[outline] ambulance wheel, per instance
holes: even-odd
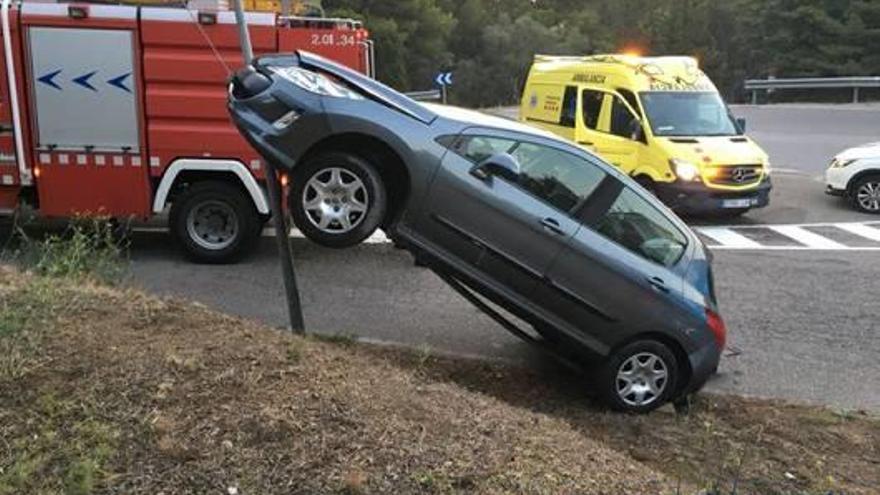
[[[221,264],[235,262],[248,252],[260,235],[262,224],[260,216],[256,210],[250,197],[238,187],[219,181],[204,181],[191,184],[175,198],[171,209],[169,222],[172,233],[188,258],[199,263]]]
[[[308,160],[295,170],[291,183],[289,206],[292,218],[299,229],[308,239],[322,246],[334,248],[344,248],[358,244],[374,233],[384,219],[388,206],[388,198],[382,178],[375,166],[359,156],[342,152],[331,152],[318,155]]]

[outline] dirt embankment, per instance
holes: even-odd
[[[607,413],[584,397],[575,380],[549,365],[547,370],[521,369],[354,344],[341,338],[334,341],[298,338],[188,303],[153,298],[137,292],[28,276],[2,269],[0,285],[0,494],[25,493],[444,493],[448,492],[638,494],[690,493],[717,485],[728,493],[735,482],[740,493],[876,493],[880,483],[880,421],[867,415],[730,397],[703,397],[686,418],[665,410],[641,418]]]

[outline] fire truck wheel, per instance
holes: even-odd
[[[355,155],[341,152],[330,152],[316,156],[297,168],[292,178],[289,200],[290,211],[296,225],[306,237],[320,245],[333,248],[344,248],[358,244],[371,235],[379,226],[385,217],[388,201],[386,191],[380,174],[371,163]]]
[[[237,261],[249,250],[260,235],[262,223],[250,197],[245,194],[241,189],[227,183],[216,181],[205,181],[192,184],[175,198],[170,213],[170,225],[172,232],[183,249],[187,257],[196,262],[217,264]]]

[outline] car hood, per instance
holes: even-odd
[[[665,138],[658,138],[658,140],[671,158],[678,158],[690,161],[697,164],[709,163],[717,165],[766,164],[768,160],[767,154],[755,143],[750,138],[743,136],[714,136],[710,137],[678,138],[673,137]]]
[[[836,158],[841,161],[845,160],[849,160],[871,158],[880,158],[880,142],[874,142],[847,149],[837,155]]]

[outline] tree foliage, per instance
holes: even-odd
[[[324,7],[332,14],[362,18],[376,43],[378,78],[403,91],[432,88],[434,75],[441,70],[453,70],[456,82],[451,93],[457,103],[472,105],[508,104],[517,100],[533,54],[586,54],[636,49],[647,54],[684,54],[698,57],[704,69],[730,99],[742,96],[742,81],[751,77],[835,76],[840,75],[880,75],[880,1],[874,0],[324,0]]]

